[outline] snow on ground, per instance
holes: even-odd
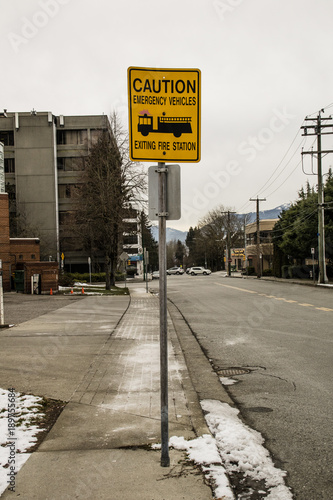
[[[238,380],[231,379],[233,378],[224,377],[220,377],[220,381],[222,384],[223,385],[232,385],[238,382],[236,381]]]
[[[37,426],[32,424],[31,420],[42,414],[42,398],[29,395],[23,395],[14,391],[0,389],[0,495],[8,488],[14,488],[10,491],[15,491],[15,475],[27,460],[31,454],[25,452],[34,445],[37,440],[36,436],[41,429]]]
[[[234,500],[234,496],[229,484],[225,468],[223,467],[221,457],[218,450],[216,440],[210,435],[205,434],[193,440],[187,441],[182,437],[172,436],[169,441],[170,446],[176,449],[186,451],[189,459],[200,465],[205,475],[214,485],[214,493],[217,498],[225,500]]]
[[[188,458],[200,465],[205,476],[209,479],[213,487],[215,497],[222,500],[234,500],[235,496],[230,485],[228,477],[236,473],[249,478],[259,484],[265,484],[265,490],[259,489],[260,498],[270,500],[292,500],[292,495],[289,488],[284,483],[285,472],[275,467],[267,449],[263,446],[264,440],[261,434],[245,425],[238,416],[239,410],[231,407],[227,404],[214,400],[202,400],[201,404],[207,423],[212,435],[204,435],[188,441],[181,437],[172,436],[169,442],[170,446],[176,449],[186,451]],[[245,498],[242,493],[237,498]]]
[[[239,410],[219,401],[211,400],[203,400],[201,404],[208,426],[216,441],[217,447],[221,456],[223,464],[228,474],[239,472],[245,476],[248,476],[255,481],[264,481],[268,492],[267,496],[262,497],[271,500],[291,500],[292,496],[289,488],[285,485],[284,480],[286,473],[275,467],[267,449],[263,446],[264,440],[261,434],[245,425],[238,416]]]

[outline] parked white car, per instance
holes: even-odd
[[[180,267],[175,266],[175,267],[170,268],[166,271],[167,275],[171,275],[175,274],[180,275],[184,274],[184,269]]]
[[[191,269],[190,267],[189,274],[193,275],[191,276],[197,275],[201,275],[199,274],[205,275],[209,275],[211,274],[211,270],[207,269],[203,267],[192,267]]]

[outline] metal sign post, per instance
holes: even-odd
[[[312,268],[313,278],[313,282],[315,282],[315,271],[314,260],[315,252],[315,248],[311,248],[312,260]]]
[[[88,259],[89,273],[90,284],[92,283],[91,272],[91,258],[89,255]]]
[[[158,206],[159,228],[159,292],[160,314],[160,371],[161,407],[161,442],[162,446],[161,457],[161,466],[166,467],[170,466],[169,449],[168,408],[168,357],[167,334],[167,289],[166,266],[166,219],[168,214],[166,208],[167,195],[166,191],[167,187],[167,170],[164,163],[158,163],[158,174],[159,178],[158,193],[159,201]]]
[[[127,261],[129,257],[127,253],[126,252],[122,252],[121,256],[120,254],[120,259],[124,264],[124,288],[126,288],[126,284],[127,266]]]
[[[146,286],[146,293],[148,293],[148,271],[149,257],[149,253],[147,249],[145,248],[143,249],[144,263],[144,271]]]

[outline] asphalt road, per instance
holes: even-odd
[[[238,382],[227,387],[230,396],[237,404],[246,423],[263,435],[277,465],[288,472],[287,481],[297,500],[333,500],[332,457],[332,431],[333,427],[332,378],[333,355],[332,340],[333,310],[333,290],[252,279],[225,278],[214,274],[210,276],[168,276],[168,297],[177,307],[185,317],[207,356],[216,369]],[[241,368],[245,373],[238,375],[231,375]],[[151,287],[158,288],[158,283],[152,282]]]

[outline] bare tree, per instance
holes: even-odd
[[[112,133],[114,138],[120,155],[121,167],[123,178],[125,196],[128,204],[133,204],[137,209],[146,207],[147,203],[147,196],[146,192],[147,188],[147,172],[143,170],[142,164],[133,162],[130,160],[129,153],[129,138],[128,134],[121,125],[119,118],[116,112],[113,112],[110,118]]]
[[[221,265],[224,251],[227,247],[228,233],[230,234],[230,243],[231,247],[240,245],[240,239],[242,235],[242,222],[238,216],[234,213],[231,208],[227,208],[221,205],[210,211],[199,221],[198,226],[200,231],[197,238],[201,248],[205,256],[205,264],[207,264],[214,269],[219,269]]]
[[[144,187],[144,175],[138,166],[129,160],[128,149],[128,141],[119,123],[118,116],[114,113],[111,118],[111,129],[102,132],[96,144],[92,146],[77,190],[76,219],[76,225],[84,248],[95,253],[102,253],[104,257],[106,280],[106,289],[110,289],[115,283],[115,273],[117,265],[118,256],[122,249],[123,220],[130,209],[133,202],[142,199],[142,191]]]

